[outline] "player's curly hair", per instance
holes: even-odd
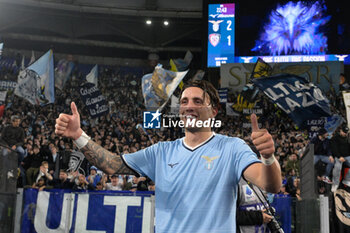
[[[213,108],[218,110],[220,106],[220,99],[217,91],[215,87],[209,82],[205,80],[195,80],[197,81],[192,81],[186,84],[185,85],[181,92],[180,97],[180,99],[184,90],[190,87],[197,87],[203,90],[204,91],[203,96],[204,94],[203,99],[205,99],[205,93],[207,93],[209,95],[210,99],[210,104],[211,104]]]

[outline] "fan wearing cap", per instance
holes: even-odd
[[[119,175],[117,174],[113,174],[110,179],[111,181],[110,183],[106,183],[105,186],[105,190],[107,190],[122,191],[123,189],[123,185],[124,187],[123,183],[120,182]]]
[[[320,161],[327,164],[325,173],[322,177],[322,181],[326,183],[332,183],[332,182],[329,177],[330,177],[334,164],[334,159],[331,152],[330,141],[328,138],[328,132],[323,128],[321,128],[318,132],[317,136],[311,139],[311,144],[314,144],[314,165],[315,165]]]
[[[89,183],[90,184],[95,188],[96,188],[97,183],[101,180],[101,176],[97,173],[97,167],[93,166],[91,166],[90,169],[90,174],[86,179]]]
[[[333,170],[333,182],[332,191],[336,190],[339,184],[341,171],[343,164],[343,163],[348,166],[350,166],[350,137],[348,133],[349,129],[345,124],[343,125],[337,129],[336,134],[331,140],[331,149],[332,153],[335,158],[335,164]],[[345,180],[350,179],[350,174],[346,174]]]

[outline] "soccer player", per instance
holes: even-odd
[[[279,164],[275,159],[273,154],[275,150],[273,139],[266,129],[259,129],[256,116],[252,114],[252,132],[251,137],[253,143],[262,156],[262,161],[258,160],[256,155],[244,141],[238,138],[215,134],[210,127],[199,127],[193,126],[185,128],[185,137],[173,141],[160,142],[145,149],[129,154],[117,155],[110,152],[94,142],[80,129],[80,117],[74,101],[71,105],[72,115],[60,114],[56,121],[56,134],[71,138],[92,164],[109,174],[120,173],[130,173],[130,169],[140,176],[148,176],[156,183],[156,232],[207,233],[211,232],[230,233],[236,231],[236,204],[238,183],[242,175],[250,182],[269,192],[278,192],[282,183]],[[216,116],[218,112],[219,98],[216,90],[208,81],[197,81],[190,84],[182,90],[180,101],[180,116],[185,122],[189,120],[203,121]]]

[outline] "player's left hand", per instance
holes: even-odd
[[[257,117],[254,113],[251,116],[251,125],[252,129],[251,138],[253,143],[259,152],[264,158],[268,158],[272,156],[275,151],[274,141],[273,140],[271,134],[266,130],[268,129],[259,129],[258,124]]]

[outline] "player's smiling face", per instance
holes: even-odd
[[[210,98],[208,94],[204,92],[201,88],[195,87],[189,87],[183,91],[180,101],[180,110],[181,120],[184,120],[186,124],[187,119],[194,119],[204,121],[210,118],[214,118],[216,114],[216,109],[215,111],[210,103]]]

